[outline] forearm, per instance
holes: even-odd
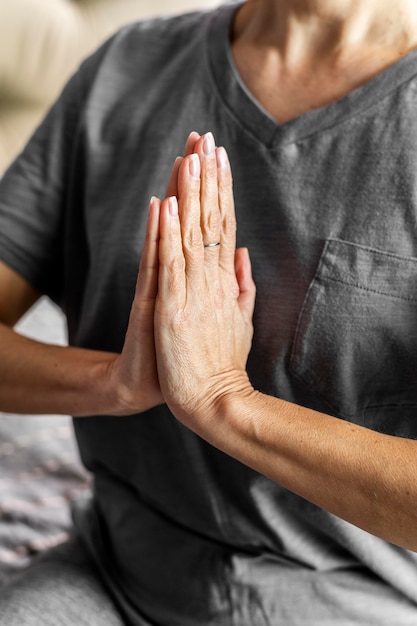
[[[0,324],[0,410],[15,413],[31,413],[68,414],[76,416],[82,416],[98,414],[116,414],[122,412],[119,395],[116,388],[111,383],[110,371],[117,356],[111,353],[45,344],[23,337],[5,325]]]
[[[242,387],[242,392],[223,395],[208,419],[197,418],[199,434],[230,455],[308,500],[371,533],[404,547],[417,551],[417,442],[381,434],[353,424],[255,392],[247,387]]]
[[[161,205],[160,218],[158,295],[155,311],[155,339],[159,379],[164,399],[177,419],[214,446],[310,501],[367,531],[399,545],[417,551],[417,441],[388,436],[254,391],[245,372],[252,336],[252,317],[255,292],[248,255],[235,248],[235,218],[230,168],[224,150],[218,148],[216,171],[211,137],[207,135],[196,144],[196,154],[184,159],[178,174],[178,201],[174,198],[165,199]]]

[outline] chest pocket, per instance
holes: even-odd
[[[405,257],[331,238],[326,243],[316,274],[308,290],[299,319],[290,362],[290,370],[315,394],[322,398],[333,414],[381,431],[402,436],[417,437],[417,258]]]

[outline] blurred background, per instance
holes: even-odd
[[[160,14],[185,12],[200,8],[211,8],[220,2],[212,0],[0,0],[0,177],[8,164],[21,148],[51,103],[58,95],[64,84],[85,57],[122,25],[130,21]]]
[[[157,15],[211,8],[219,4],[217,0],[0,0],[0,178],[10,163],[19,152],[65,83],[83,59],[124,23]],[[81,465],[76,448],[70,419],[65,416],[19,416],[0,413],[0,585],[26,565],[35,554],[66,539],[70,521],[70,505],[73,499],[88,491],[91,479]],[[17,327],[20,332],[43,341],[61,344],[66,344],[65,323],[59,310],[46,299],[42,299],[25,317]]]

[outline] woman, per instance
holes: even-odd
[[[3,261],[0,288],[13,294],[2,312],[4,353],[0,399],[7,411],[69,412],[91,418],[74,420],[83,461],[95,474],[94,501],[76,510],[76,526],[129,624],[414,624],[417,616],[417,558],[410,550],[416,550],[415,335],[415,134],[416,7],[408,2],[251,0],[241,5],[227,5],[212,14],[129,28],[89,61],[21,159],[9,173],[1,189],[0,240]],[[42,290],[66,306],[73,349],[33,347],[6,327]],[[145,228],[146,216],[135,207],[138,194],[160,193],[173,155],[189,127],[199,131],[189,137],[183,158],[176,159],[164,201],[152,199],[135,298],[130,311],[136,240]],[[32,204],[37,226],[47,216],[45,232],[28,235],[24,219],[16,220],[16,189],[24,164],[48,178],[48,201],[25,183],[26,204]],[[52,278],[45,279],[45,269],[65,241],[66,256]],[[257,290],[252,348],[252,315],[255,293],[247,251],[240,246],[235,254],[235,203],[239,245],[249,248]],[[234,173],[234,203],[228,157],[208,129],[227,150]],[[32,264],[23,261],[17,241],[23,241]],[[54,165],[39,155],[54,148]],[[57,221],[52,206],[64,206]]]

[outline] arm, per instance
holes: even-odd
[[[15,413],[46,413],[69,414],[76,416],[100,414],[120,414],[140,412],[162,401],[155,365],[153,333],[153,312],[156,284],[157,231],[158,227],[159,201],[155,199],[150,204],[148,228],[131,316],[124,347],[121,355],[78,348],[49,345],[23,337],[14,331],[12,327],[22,315],[41,295],[20,276],[5,264],[0,264],[0,410]]]
[[[292,491],[364,530],[403,547],[417,551],[417,441],[381,434],[354,424],[258,393],[247,387],[243,394],[235,390],[220,400],[214,400],[213,420],[217,415],[216,440],[213,444]],[[223,425],[219,430],[219,416]]]
[[[160,201],[155,197],[150,201],[148,224],[133,303],[122,353],[118,354],[78,348],[49,345],[23,337],[11,328],[41,295],[24,278],[0,261],[0,410],[15,413],[37,413],[68,414],[75,416],[100,415],[122,415],[140,413],[163,402],[157,372],[154,339],[154,310],[157,287],[159,222]],[[169,195],[177,193],[177,174],[183,158],[178,157],[173,167],[167,189]],[[194,132],[190,134],[185,147],[185,155],[191,154],[200,135]]]
[[[160,219],[160,266],[155,328],[159,376],[164,398],[177,418],[213,445],[294,492],[367,531],[399,545],[417,551],[417,441],[383,435],[343,421],[257,392],[252,388],[245,371],[251,336],[251,319],[255,292],[246,253],[238,250],[235,259],[234,215],[230,171],[220,151],[216,170],[213,158],[205,155],[201,141],[196,148],[201,169],[200,174],[188,156],[179,172],[179,206],[173,198],[163,201]],[[221,241],[219,248],[204,248],[203,241]]]

